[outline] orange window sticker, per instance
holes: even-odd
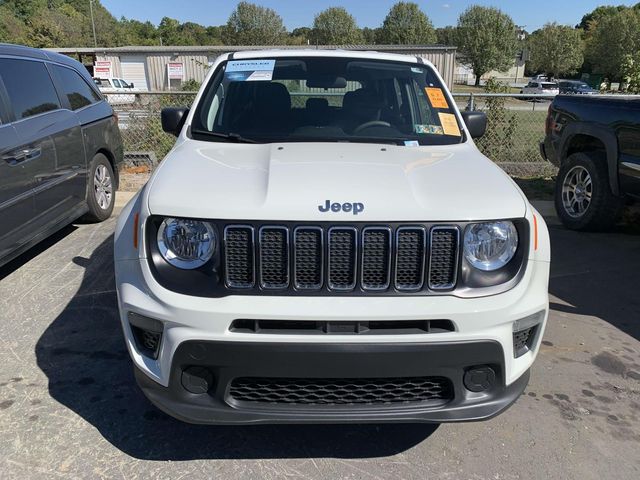
[[[434,88],[426,87],[425,90],[431,104],[433,108],[444,109],[448,109],[449,106],[443,92],[441,88]]]
[[[444,131],[444,135],[458,136],[462,136],[456,119],[455,114],[439,113],[440,122]]]

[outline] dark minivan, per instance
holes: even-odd
[[[118,167],[123,157],[122,141],[113,109],[103,98],[83,65],[65,55],[14,45],[0,44],[0,265],[5,263],[55,231],[83,216],[89,221],[103,221],[112,214],[118,181]]]

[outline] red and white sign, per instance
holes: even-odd
[[[167,64],[168,78],[170,80],[175,79],[184,80],[184,63],[174,63],[172,62]]]
[[[112,77],[112,63],[109,61],[95,61],[94,66],[94,77]]]

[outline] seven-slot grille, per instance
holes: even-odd
[[[421,226],[401,226],[394,229],[386,226],[369,226],[362,228],[350,226],[300,226],[293,228],[277,226],[228,225],[224,230],[224,274],[226,286],[231,289],[250,289],[257,288],[277,290],[352,292],[358,290],[366,292],[417,292],[427,289],[435,291],[450,290],[455,287],[458,267],[459,229],[455,226],[439,226],[428,228]]]

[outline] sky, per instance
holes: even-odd
[[[583,15],[600,5],[633,5],[639,0],[621,0],[610,2],[603,0],[434,0],[426,1],[414,0],[430,18],[437,28],[455,24],[459,15],[469,6],[473,4],[498,7],[512,17],[517,25],[524,26],[528,31],[532,31],[552,21],[573,26],[579,22]],[[207,26],[224,24],[238,1],[203,0],[102,0],[103,5],[107,7],[116,18],[123,16],[139,20],[148,20],[157,25],[164,16],[175,18],[182,22],[191,21]],[[315,0],[311,2],[296,0],[252,0],[257,4],[275,9],[282,17],[288,29],[311,25],[315,14],[330,6],[343,6],[354,16],[360,27],[377,27],[382,23],[389,9],[398,0]]]

